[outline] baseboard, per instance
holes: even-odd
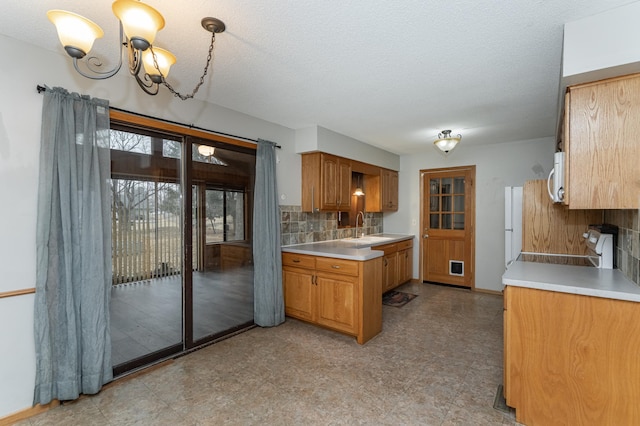
[[[502,297],[503,295],[503,291],[492,290],[486,289],[481,289],[476,287],[475,289],[474,287],[474,291],[480,293],[489,294]]]
[[[47,411],[60,405],[59,400],[54,400],[49,403],[44,405],[38,404],[34,406],[20,411],[2,418],[0,418],[0,426],[8,426],[20,421],[25,420],[32,417]]]
[[[17,422],[28,419],[59,406],[60,402],[58,400],[54,400],[48,404],[43,405],[37,404],[36,406],[28,408],[2,418],[0,418],[0,426],[10,426]],[[170,359],[140,370],[121,376],[102,386],[101,391],[120,384],[124,382],[156,370],[171,364],[174,361]],[[68,403],[72,403],[82,399],[92,397],[89,395],[81,394],[78,399]]]

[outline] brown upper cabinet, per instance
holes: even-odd
[[[385,169],[381,169],[382,192],[381,207],[382,211],[398,211],[398,172],[396,171]]]
[[[302,210],[307,212],[324,211],[348,211],[351,205],[351,161],[334,155],[319,152],[302,155]]]
[[[631,75],[568,87],[565,99],[563,139],[563,148],[565,152],[565,194],[564,203],[571,209],[640,209],[640,168],[637,163],[640,158],[640,74]]]
[[[398,172],[354,160],[352,160],[325,153],[315,152],[302,154],[302,211],[308,212],[327,211],[350,211],[353,191],[351,178],[352,172],[360,173],[363,178],[365,196],[365,211],[370,212],[398,211]]]
[[[373,174],[365,175],[365,207],[368,212],[386,212],[398,210],[398,172],[393,170],[378,168],[377,173]]]

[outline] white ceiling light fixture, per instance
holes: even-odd
[[[442,130],[438,135],[438,139],[434,141],[434,145],[439,149],[446,154],[450,152],[455,148],[462,138],[461,134],[451,136],[451,130]]]
[[[214,155],[215,151],[215,148],[211,146],[203,145],[199,145],[197,149],[199,154],[200,154],[206,157],[210,157]]]
[[[190,94],[185,95],[178,92],[166,81],[170,68],[176,61],[176,57],[168,51],[153,45],[157,32],[163,28],[165,23],[163,16],[155,9],[139,1],[133,0],[116,0],[112,5],[113,12],[120,21],[120,60],[113,69],[106,71],[100,68],[103,64],[96,56],[85,57],[91,49],[95,40],[105,34],[97,24],[77,14],[62,10],[51,10],[47,12],[48,19],[56,26],[59,39],[68,55],[72,57],[75,70],[86,78],[99,80],[110,78],[120,70],[125,54],[128,54],[129,70],[143,91],[150,95],[158,94],[160,84],[164,85],[175,96],[183,100],[192,99],[203,83],[211,62],[216,33],[225,32],[225,24],[216,18],[208,17],[202,19],[201,24],[205,30],[212,33],[206,64],[199,82]]]

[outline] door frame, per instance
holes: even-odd
[[[424,229],[426,228],[424,205],[425,207],[424,190],[425,175],[433,173],[445,173],[461,171],[470,171],[472,175],[472,181],[471,186],[473,190],[470,194],[471,200],[467,199],[465,193],[465,204],[469,201],[470,217],[469,216],[470,224],[469,230],[470,234],[470,248],[471,252],[469,261],[470,267],[465,266],[465,270],[470,272],[470,289],[475,291],[475,225],[476,213],[475,196],[476,165],[469,165],[465,166],[460,166],[440,168],[423,169],[419,170],[420,188],[420,233],[417,235],[420,241],[419,248],[419,277],[420,283],[424,283],[425,270],[424,257]]]

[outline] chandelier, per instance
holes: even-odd
[[[438,139],[434,141],[434,145],[446,154],[453,150],[460,141],[462,137],[460,134],[453,136],[451,134],[452,130],[442,130],[438,135]]]
[[[47,12],[48,19],[56,26],[59,39],[68,55],[73,59],[74,69],[84,77],[97,80],[106,79],[115,75],[121,68],[126,54],[128,58],[129,72],[133,75],[141,89],[150,95],[157,95],[161,83],[175,96],[183,100],[193,98],[203,83],[211,62],[216,33],[225,32],[225,24],[216,18],[208,17],[202,19],[201,24],[204,29],[212,33],[207,59],[202,76],[191,93],[185,95],[178,92],[166,81],[170,68],[176,61],[176,57],[170,52],[153,45],[156,33],[164,27],[165,22],[163,16],[155,9],[137,0],[116,0],[112,5],[113,14],[119,19],[120,37],[120,48],[119,63],[112,69],[105,72],[102,68],[102,63],[96,56],[87,56],[97,38],[101,38],[104,34],[103,30],[92,21],[74,13],[61,10],[51,10]]]

